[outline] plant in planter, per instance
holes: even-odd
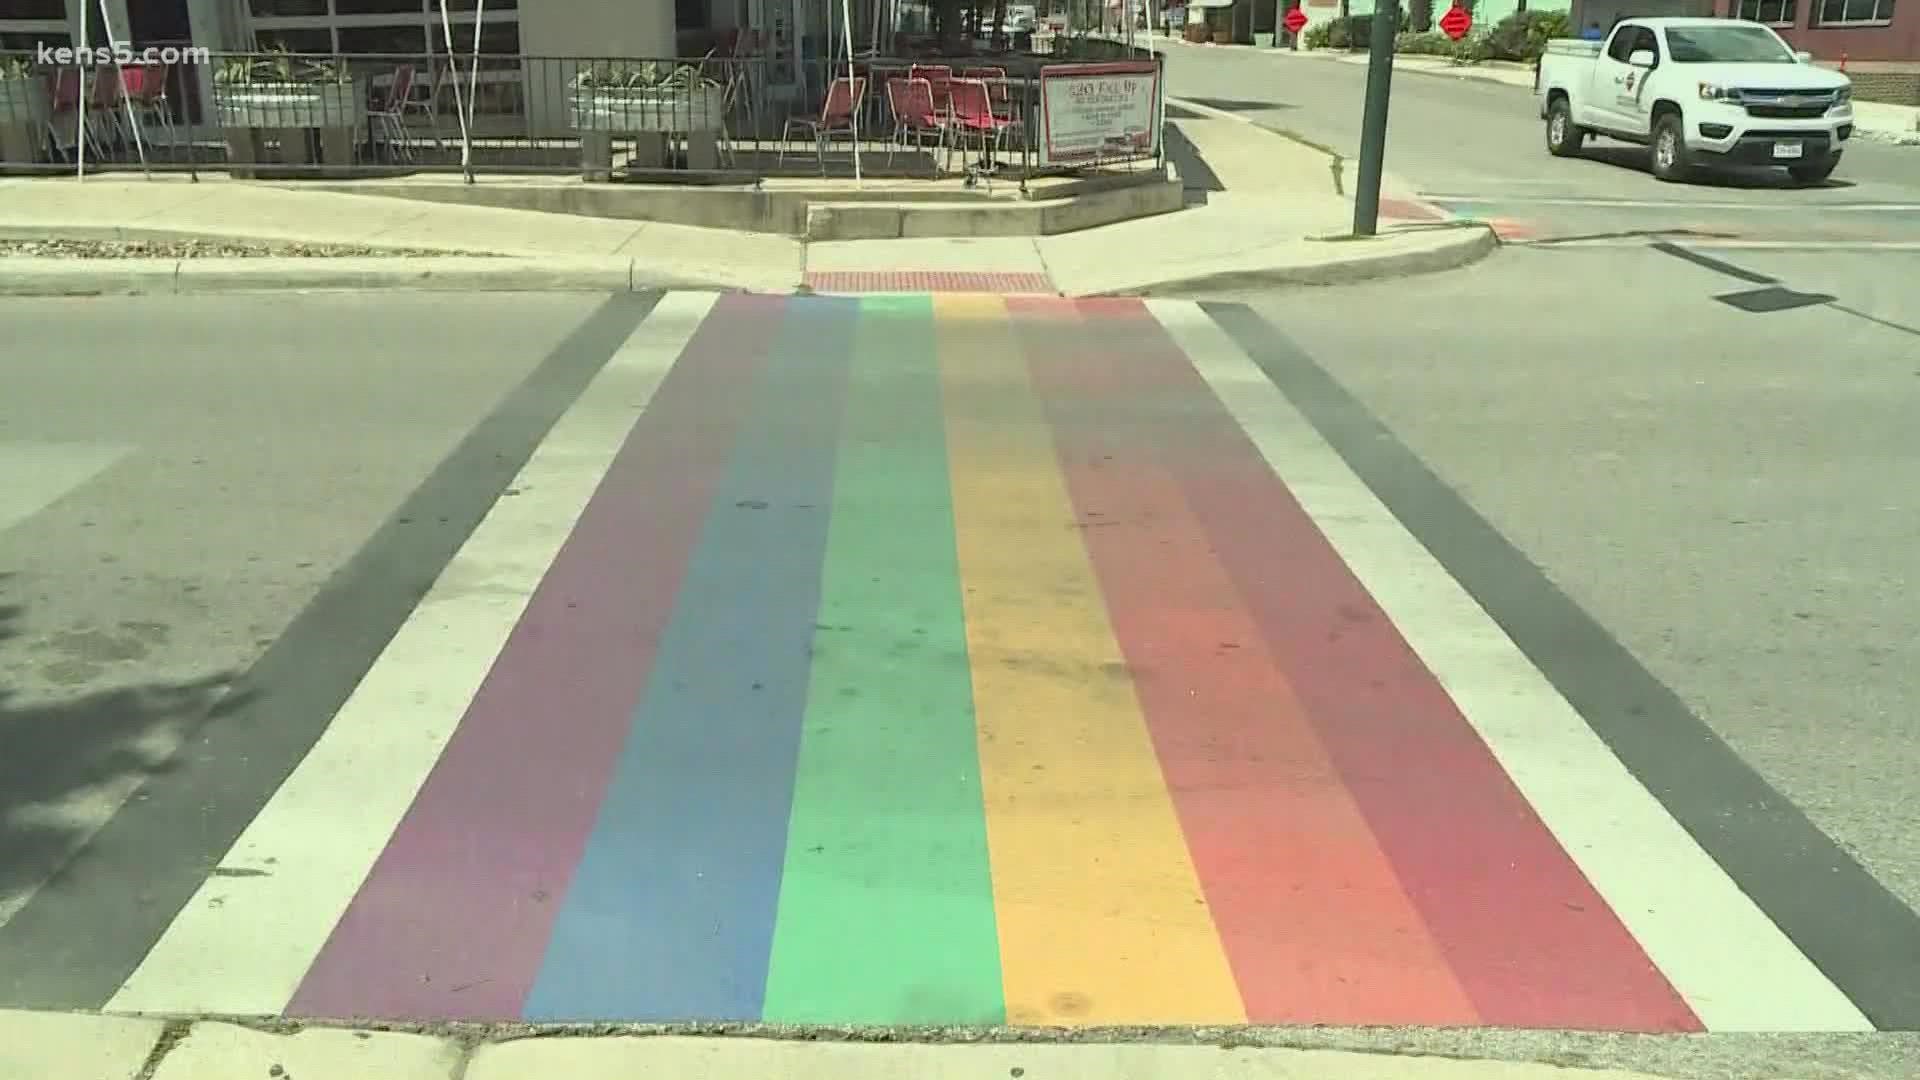
[[[594,63],[578,72],[572,80],[570,107],[574,129],[625,133],[719,131],[725,119],[725,87],[702,73],[701,67],[689,64],[669,65],[656,62],[614,62]]]
[[[365,96],[343,65],[334,60],[296,56],[281,49],[266,57],[228,59],[214,74],[214,99],[221,126],[229,128],[355,128],[366,120]]]
[[[38,75],[32,65],[23,59],[11,57],[0,59],[0,124],[23,124],[44,125],[48,118],[49,98],[47,84]]]

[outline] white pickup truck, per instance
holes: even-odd
[[[1801,183],[1817,183],[1831,175],[1853,130],[1851,84],[1845,75],[1818,68],[1765,25],[1739,20],[1696,18],[1645,18],[1619,21],[1604,41],[1557,39],[1549,42],[1536,77],[1535,90],[1551,154],[1577,156],[1589,134],[1651,145],[1653,175],[1667,181],[1684,180],[1695,167],[1714,163],[1784,167]]]

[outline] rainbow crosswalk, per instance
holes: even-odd
[[[1871,1026],[1642,788],[1488,617],[1381,505],[1204,308],[1186,302],[937,296],[842,298],[668,293],[544,442],[305,758],[108,1006],[109,1010],[400,1019],[692,1020],[854,1024],[1424,1024],[1645,1030],[1858,1030]]]

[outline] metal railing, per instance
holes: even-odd
[[[483,56],[479,66],[428,55],[314,55],[214,53],[208,66],[36,67],[30,54],[0,54],[0,172],[45,173],[87,171],[227,171],[239,176],[343,177],[422,172],[553,174],[697,183],[755,183],[773,176],[853,176],[885,177],[995,176],[1019,179],[1155,160],[1158,140],[1113,139],[1066,155],[1045,141],[1041,70],[1068,61],[1147,60],[1105,43],[1075,46],[1051,58],[1025,54],[958,57],[857,57],[852,68],[863,94],[848,110],[848,63],[718,57],[686,60]],[[912,88],[888,85],[916,74],[931,75],[932,114],[903,115],[896,106]]]

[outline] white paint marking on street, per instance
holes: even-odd
[[[519,496],[496,501],[306,756],[219,864],[243,876],[210,876],[113,998],[105,1011],[274,1015],[281,1013],[435,765],[517,621],[652,395],[718,297],[713,293],[677,292],[665,296],[556,424],[512,483]]]
[[[1646,248],[1651,240],[1664,238],[1683,243],[1690,249],[1809,251],[1920,251],[1920,241],[1870,241],[1824,240],[1792,241],[1725,239],[1699,235],[1675,233],[1665,237],[1613,238],[1526,239],[1507,241],[1513,247],[1549,249],[1564,248]]]
[[[1726,210],[1791,213],[1803,213],[1807,211],[1865,213],[1901,213],[1920,212],[1920,204],[1900,203],[1824,203],[1809,201],[1786,203],[1760,203],[1675,200],[1646,200],[1518,195],[1491,197],[1485,194],[1459,194],[1422,192],[1420,197],[1439,203],[1455,202],[1473,204],[1496,202],[1502,205],[1578,206],[1582,207],[1691,210]]]
[[[0,443],[0,534],[45,509],[125,457],[134,447],[81,443]]]
[[[1147,303],[1273,468],[1461,710],[1560,844],[1710,1031],[1872,1031],[1872,1024],[1763,913],[1639,782],[1483,609],[1409,532],[1220,326],[1191,301],[1152,300]]]

